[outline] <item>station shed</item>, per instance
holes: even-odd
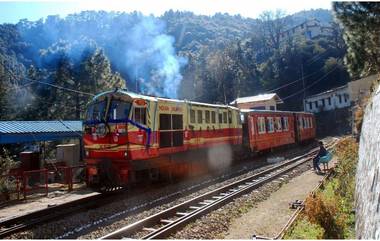
[[[54,141],[66,139],[82,139],[82,121],[61,121],[0,121],[0,145],[8,144],[23,143],[33,142]]]
[[[80,150],[82,149],[82,121],[69,121],[56,120],[52,121],[0,121],[0,146],[5,145],[9,145],[37,143],[43,148],[44,152],[42,154],[45,159],[45,142],[54,141],[61,141],[70,139],[71,140],[75,139],[79,141]],[[38,162],[37,166],[40,166]],[[80,156],[82,152],[80,151]]]

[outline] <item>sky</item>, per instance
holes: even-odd
[[[71,13],[75,13],[86,10],[124,11],[126,12],[139,11],[147,15],[151,14],[159,16],[169,9],[191,11],[196,14],[213,15],[217,12],[228,13],[231,15],[239,14],[244,17],[257,18],[263,11],[280,9],[284,10],[288,15],[299,11],[320,8],[331,9],[331,1],[327,0],[232,0],[105,0],[63,0],[17,1],[8,1],[0,0],[0,23],[17,23],[19,19],[27,18],[32,21],[51,15],[60,15],[62,18]]]

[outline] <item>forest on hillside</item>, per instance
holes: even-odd
[[[350,79],[343,61],[347,48],[342,36],[342,30],[334,20],[330,11],[320,9],[301,12],[287,16],[281,11],[264,13],[257,19],[244,18],[238,15],[233,16],[219,13],[212,16],[196,15],[190,12],[168,11],[160,17],[145,16],[138,12],[128,13],[97,11],[88,11],[69,15],[64,18],[52,16],[36,21],[21,20],[16,24],[0,24],[0,120],[77,119],[82,118],[87,103],[94,94],[117,87],[146,94],[214,103],[228,103],[236,98],[268,92],[276,92],[286,103],[279,108],[290,110],[302,110],[302,97],[345,84]],[[332,29],[331,34],[318,36],[310,39],[302,35],[292,35],[281,40],[282,34],[293,27],[313,18]]]

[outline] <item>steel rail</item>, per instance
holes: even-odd
[[[263,185],[268,182],[286,173],[300,165],[310,160],[310,156],[315,154],[319,148],[315,148],[304,155],[299,156],[255,174],[199,196],[153,215],[115,231],[99,239],[116,239],[127,238],[136,233],[142,231],[151,231],[148,235],[144,236],[143,239],[151,239],[164,238],[171,233],[193,220],[211,211],[216,209],[235,198]],[[159,228],[145,228],[155,226],[159,224],[165,224]]]
[[[48,221],[63,217],[78,211],[83,210],[106,203],[109,201],[110,196],[99,194],[95,195],[91,196],[68,202],[62,204],[36,211],[30,213],[5,220],[0,223],[0,238],[6,237],[14,233],[19,232],[25,229],[30,228],[36,225],[44,223]]]
[[[109,203],[106,201],[102,201],[102,199],[109,200],[106,196],[102,194],[98,194],[93,196],[87,197],[73,201],[51,207],[46,208],[23,215],[17,216],[13,218],[10,218],[0,222],[0,238],[3,238],[15,233],[19,232],[37,225],[66,216],[78,211],[88,209],[88,208],[101,205],[103,203]],[[118,193],[108,193],[114,195]],[[149,204],[148,207],[152,207]],[[137,211],[141,209],[135,210]]]

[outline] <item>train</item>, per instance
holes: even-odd
[[[85,119],[83,123],[83,142],[84,142],[87,183],[90,187],[107,190],[117,187],[125,187],[140,181],[157,180],[196,174],[206,172],[213,168],[224,167],[228,168],[236,153],[254,153],[271,150],[282,146],[310,141],[315,138],[316,123],[313,113],[264,110],[246,110],[227,105],[210,104],[191,101],[165,98],[138,94],[121,89],[117,89],[97,94],[87,106]]]

